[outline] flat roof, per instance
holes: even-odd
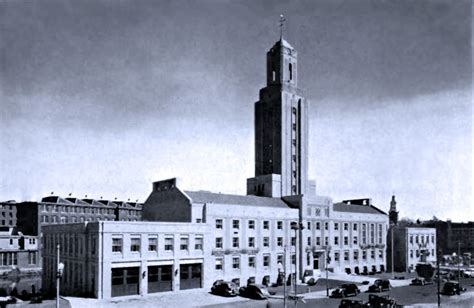
[[[200,203],[230,204],[236,205],[257,206],[272,207],[285,208],[289,208],[285,202],[279,198],[264,197],[248,195],[237,195],[227,194],[215,193],[204,191],[184,191],[186,195],[187,195],[191,198],[193,202]]]

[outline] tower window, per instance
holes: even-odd
[[[272,80],[275,81],[276,81],[276,74],[275,70],[272,70]]]
[[[288,79],[292,80],[292,63],[289,63],[289,70],[290,78]]]

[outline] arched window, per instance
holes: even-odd
[[[275,70],[272,70],[272,81],[276,81],[276,74]]]
[[[288,79],[292,80],[292,63],[289,63],[289,70],[290,78]]]

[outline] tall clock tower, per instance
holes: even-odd
[[[308,104],[298,87],[297,51],[281,37],[267,53],[267,63],[266,86],[260,90],[259,101],[255,103],[255,177],[247,180],[247,193],[253,195],[277,197],[305,194],[308,187],[307,171],[308,167]]]

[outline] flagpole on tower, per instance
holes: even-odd
[[[280,14],[280,40],[282,39],[283,35],[283,29],[284,23],[286,20],[286,19],[283,14]]]

